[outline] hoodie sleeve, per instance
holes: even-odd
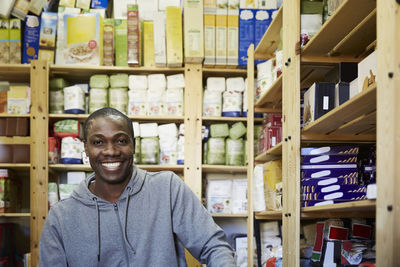
[[[52,207],[46,220],[43,228],[40,240],[39,253],[39,267],[45,267],[49,266],[56,267],[66,267],[68,266],[62,239],[60,234],[61,228],[55,211],[53,210],[57,207]]]
[[[230,267],[236,266],[234,261],[232,247],[227,243],[225,234],[221,228],[216,224],[211,216],[203,206],[199,200],[187,185],[177,176],[173,173],[171,183],[171,200],[173,227],[174,231],[178,238],[194,257],[202,263],[206,263],[208,267]]]

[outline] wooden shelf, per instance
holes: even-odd
[[[17,171],[29,171],[30,169],[30,163],[0,163],[0,168],[3,169],[11,169]]]
[[[30,145],[31,141],[31,138],[28,136],[14,136],[12,137],[0,136],[0,144],[13,145]]]
[[[353,61],[357,62],[361,60],[366,49],[376,38],[376,0],[345,0],[332,16],[311,39],[305,46],[301,53],[301,60],[304,61],[328,62]]]
[[[333,69],[335,65],[331,63],[303,63],[301,64],[300,79],[301,80],[300,87],[301,89],[310,87],[316,82],[324,82],[326,74]]]
[[[376,200],[364,200],[360,201],[355,201],[335,204],[319,206],[309,207],[305,207],[301,209],[301,214],[302,218],[311,218],[334,217],[375,217],[376,204]]]
[[[155,121],[156,122],[160,122],[164,123],[168,122],[183,123],[184,121],[184,117],[182,116],[136,116],[128,115],[128,117],[132,120],[136,122],[151,122]],[[49,118],[53,120],[69,119],[73,119],[77,120],[82,121],[86,120],[88,118],[89,114],[51,114],[50,113]]]
[[[30,80],[30,65],[28,64],[0,64],[0,80],[12,82],[29,82]]]
[[[172,68],[157,68],[135,67],[126,67],[104,66],[86,66],[66,65],[62,66],[50,65],[50,77],[63,77],[69,80],[74,81],[88,81],[90,76],[96,74],[115,74],[119,73],[138,74],[147,74],[162,73],[168,74],[184,73],[184,67]]]
[[[278,143],[278,144],[267,151],[261,154],[257,155],[257,156],[255,159],[256,162],[265,162],[281,158],[282,154],[282,142]]]
[[[219,121],[217,122],[247,122],[247,117],[202,117],[203,122],[204,121],[215,122]]]
[[[211,213],[212,217],[217,218],[246,218],[249,216],[246,214],[226,214],[220,213],[222,214],[216,213]]]
[[[203,166],[202,164],[202,172],[205,173],[246,173],[247,171],[247,166],[236,166],[218,165],[208,165],[204,164]]]
[[[29,213],[0,213],[0,217],[29,217],[32,215]]]
[[[93,171],[90,165],[76,164],[49,164],[49,168],[54,171],[60,172],[69,171],[78,171],[93,172]],[[151,172],[160,171],[168,171],[168,170],[176,172],[183,172],[184,166],[185,165],[137,165],[138,168],[148,171],[153,171]]]
[[[282,27],[283,19],[283,4],[278,11],[277,15],[271,23],[268,28],[255,50],[255,54],[254,55],[255,59],[268,59],[273,57],[274,56],[274,52],[276,49],[279,43],[281,42],[280,31]]]
[[[271,108],[279,110],[283,109],[282,108],[282,87],[283,73],[260,98],[255,104],[254,108]]]
[[[247,76],[247,69],[242,69],[224,68],[215,67],[217,68],[206,67],[203,67],[203,72],[206,77],[217,75],[215,76],[224,76],[228,77],[233,76]]]
[[[308,140],[323,139],[335,140],[340,134],[343,138],[347,138],[353,140],[360,140],[369,139],[374,140],[377,136],[373,134],[376,127],[376,106],[376,84],[374,84],[348,101],[336,108],[305,127],[302,131],[302,140]],[[349,135],[343,135],[347,133]]]
[[[30,118],[30,114],[12,114],[4,113],[0,113],[0,118],[4,118],[2,117],[7,118]]]
[[[261,220],[277,220],[277,219],[281,220],[282,218],[282,210],[279,210],[275,211],[271,211],[255,212],[255,218]]]

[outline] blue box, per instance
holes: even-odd
[[[358,184],[358,179],[357,177],[337,178],[329,178],[323,177],[325,178],[310,178],[302,179],[301,182],[301,186],[320,186],[339,185],[343,185]]]
[[[343,191],[328,192],[324,193],[320,192],[310,193],[303,193],[301,197],[303,201],[314,201],[318,200],[322,201],[329,200],[358,200],[367,199],[366,196],[366,186],[359,186],[361,185],[357,186],[359,187],[353,186],[355,188],[346,189]]]
[[[301,164],[306,165],[308,164],[313,165],[334,164],[349,164],[353,163],[356,164],[358,159],[358,155],[318,155],[316,156],[303,156],[301,159]]]
[[[91,3],[91,8],[94,9],[107,9],[108,4],[108,0],[92,0]]]
[[[267,9],[269,10],[263,9],[256,9],[254,10],[255,18],[255,29],[254,27],[255,32],[254,36],[255,40],[255,48],[256,48],[261,40],[272,21],[274,12],[277,12],[277,9]],[[260,63],[265,62],[265,60],[255,60],[255,65],[259,64]]]
[[[255,43],[254,32],[255,25],[254,22],[255,18],[254,17],[254,9],[239,9],[239,51],[238,55],[239,57],[238,68],[247,68],[248,59],[247,52],[250,45]]]
[[[345,145],[347,146],[331,146],[317,147],[313,147],[301,148],[301,156],[314,155],[343,155],[341,154],[350,155],[357,155],[359,152],[359,146]]]
[[[362,195],[359,199],[347,200],[340,200],[334,199],[336,200],[331,200],[319,201],[321,200],[313,201],[302,201],[300,206],[305,207],[320,206],[332,204],[336,204],[350,202],[362,200],[363,200],[367,199],[363,196]]]
[[[309,186],[311,185],[306,186],[302,185],[301,190],[302,194],[319,193],[325,194],[339,191],[342,192],[346,192],[350,190],[359,190],[361,187],[364,188],[366,187],[364,185],[352,184],[339,185],[335,184],[337,185],[317,186]]]
[[[28,64],[33,60],[37,60],[38,58],[39,47],[40,31],[40,17],[35,16],[31,15],[27,15],[25,18],[25,24],[23,48],[22,61],[23,64]]]
[[[358,169],[356,164],[338,164],[334,165],[301,165],[301,179],[310,178],[335,178],[358,177]]]

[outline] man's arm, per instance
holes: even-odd
[[[236,266],[234,261],[232,247],[227,243],[225,234],[221,228],[215,224],[214,220],[188,186],[177,176],[173,175],[171,182],[171,194],[172,216],[174,232],[185,247],[189,250],[192,255],[203,263],[207,263],[207,267],[230,267]]]
[[[39,254],[39,267],[49,267],[47,266],[56,267],[67,267],[67,261],[60,232],[61,230],[59,222],[54,210],[50,209],[50,211],[43,228],[40,241]]]

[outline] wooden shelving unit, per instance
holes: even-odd
[[[247,167],[245,166],[237,166],[219,165],[208,165],[204,164],[203,163],[202,168],[203,173],[246,173],[247,169]]]
[[[26,64],[0,64],[0,80],[15,82],[19,82],[23,81],[24,82],[28,81],[29,82],[30,69],[30,65]]]
[[[32,215],[29,213],[0,213],[0,217],[29,217]]]
[[[266,108],[275,109],[277,113],[278,112],[281,112],[282,108],[282,85],[283,75],[281,75],[271,86],[260,98],[255,104],[255,108]]]
[[[18,171],[29,171],[29,170],[31,166],[29,163],[0,163],[0,168],[4,168],[13,170]]]
[[[305,207],[301,209],[301,214],[302,218],[318,218],[325,217],[323,218],[338,217],[348,217],[352,218],[359,217],[375,217],[376,207],[376,200],[363,200],[361,201],[357,201],[341,203],[328,205],[309,207]]]
[[[282,210],[277,210],[279,211],[269,211],[259,212],[255,212],[255,218],[259,220],[282,220]]]
[[[282,142],[278,143],[278,144],[267,151],[256,156],[254,160],[257,162],[265,162],[280,158],[282,157]]]
[[[226,214],[220,213],[222,214],[217,213],[214,213],[213,212],[212,217],[217,218],[246,218],[249,216],[246,214]]]
[[[0,118],[30,118],[30,114],[10,114],[0,113]]]
[[[8,137],[0,136],[0,144],[15,145],[28,145],[31,143],[31,139],[30,137],[26,137],[18,136]]]

